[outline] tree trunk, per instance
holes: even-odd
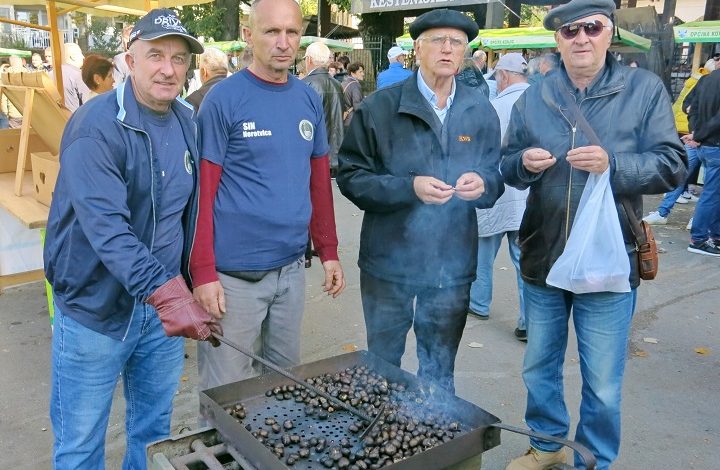
[[[704,21],[716,20],[720,20],[720,0],[706,0],[706,6],[704,16]]]
[[[224,9],[222,34],[220,40],[235,40],[240,39],[239,28],[239,8],[240,0],[215,0],[216,7]]]

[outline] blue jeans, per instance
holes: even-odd
[[[666,193],[658,208],[659,215],[667,218],[680,195],[684,192],[687,187],[687,183],[684,183],[672,191]],[[700,163],[698,156],[698,149],[685,145],[688,158],[688,177],[699,167]]]
[[[439,288],[401,284],[382,280],[361,270],[360,277],[361,297],[367,335],[368,351],[399,368],[405,349],[407,334],[412,326],[417,339],[418,377],[454,393],[454,371],[456,355],[466,322],[469,294],[469,284]]]
[[[105,438],[114,390],[121,373],[126,403],[126,430],[127,448],[122,469],[146,469],[146,444],[169,436],[173,399],[177,390],[184,360],[184,339],[177,337],[169,338],[165,334],[155,310],[148,305],[140,304],[135,307],[128,333],[124,341],[117,341],[87,328],[66,315],[56,306],[52,350],[52,387],[50,403],[50,414],[54,435],[53,469],[58,470],[92,470],[105,468]]]
[[[520,330],[525,330],[525,310],[523,290],[523,281],[520,269],[520,249],[517,243],[519,232],[515,230],[479,238],[477,261],[476,280],[471,284],[470,299],[470,310],[482,315],[488,315],[492,301],[493,279],[493,265],[503,238],[507,236],[510,258],[516,270],[519,302],[519,312],[517,326]]]
[[[698,149],[698,155],[699,159],[705,166],[705,171],[703,191],[697,204],[695,210],[691,232],[691,239],[696,242],[706,240],[710,237],[716,239],[720,239],[720,147],[700,146]]]
[[[632,318],[636,301],[636,289],[628,293],[602,293],[576,294],[556,288],[544,287],[524,283],[528,341],[524,359],[523,378],[528,391],[526,421],[530,429],[559,437],[567,437],[569,429],[569,416],[564,399],[563,366],[568,338],[568,322],[572,311],[578,345],[582,383],[580,418],[574,439],[589,448],[598,460],[598,470],[606,470],[617,456],[620,444],[620,411],[622,383]],[[531,438],[531,445],[539,450],[551,452],[559,450],[559,445]],[[577,456],[574,466],[584,468]]]

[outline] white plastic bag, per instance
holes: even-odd
[[[546,284],[579,294],[601,292],[629,292],[630,265],[609,180],[609,169],[599,176],[593,173],[589,176],[580,201],[570,234],[563,252],[553,265],[546,279]]]

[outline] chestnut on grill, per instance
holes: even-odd
[[[294,424],[292,420],[287,420],[283,422],[283,428],[286,430],[290,430],[294,428]]]

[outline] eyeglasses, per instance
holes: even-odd
[[[562,37],[567,40],[574,39],[579,33],[581,29],[583,29],[587,37],[598,37],[604,29],[611,27],[604,25],[599,19],[591,22],[574,23],[565,25],[560,28],[559,31]]]
[[[457,49],[463,48],[467,45],[467,41],[464,39],[447,35],[442,36],[426,36],[419,39],[423,40],[427,40],[434,46],[440,47],[444,45],[446,41],[449,41],[452,48]]]

